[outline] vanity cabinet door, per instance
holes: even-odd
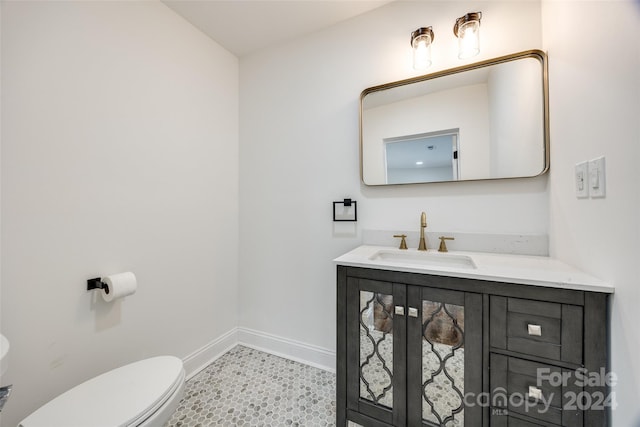
[[[389,282],[348,277],[347,289],[346,332],[347,410],[380,421],[387,425],[402,426],[406,425],[406,326],[405,322],[406,286]]]
[[[407,413],[409,426],[477,427],[482,425],[482,407],[474,403],[481,394],[483,365],[482,356],[482,295],[478,294],[425,287],[409,286],[407,290],[408,308],[407,327]],[[465,400],[473,404],[465,406]]]

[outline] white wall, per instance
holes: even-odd
[[[3,413],[3,426],[13,427],[28,413],[68,387],[124,363],[158,354],[188,355],[237,325],[238,141],[238,60],[159,2],[16,2],[4,1],[2,11],[2,331],[11,341],[10,368],[2,383],[14,383],[14,391]],[[129,270],[137,273],[138,293],[114,304],[91,300],[94,294],[86,291],[86,279]]]
[[[640,192],[637,186],[640,181],[640,120],[640,42],[637,31],[640,21],[640,4],[636,1],[588,1],[568,2],[551,0],[544,3],[543,12],[544,44],[550,59],[551,168],[550,173],[550,248],[551,254],[614,284],[616,289],[611,308],[611,340],[612,368],[620,380],[615,390],[619,406],[613,413],[613,427],[640,426],[640,408],[637,403],[640,392],[640,334],[637,329],[640,322],[640,263]],[[606,198],[581,200],[575,199],[573,175],[575,163],[601,156],[606,156]],[[593,37],[585,35],[584,22],[598,26]],[[575,12],[579,11],[580,19],[576,20]]]
[[[426,211],[430,231],[455,231],[511,233],[546,233],[548,229],[547,176],[526,180],[438,184],[384,188],[362,186],[359,178],[358,129],[359,94],[367,87],[413,76],[409,36],[417,27],[432,25],[435,32],[432,72],[466,63],[457,59],[457,45],[452,30],[455,19],[472,10],[482,10],[482,53],[472,62],[541,46],[541,15],[539,2],[397,2],[298,40],[240,59],[240,251],[243,264],[240,273],[240,326],[335,350],[335,268],[331,259],[361,244],[361,229],[418,230],[421,211]],[[349,236],[346,224],[332,224],[331,202],[350,196],[358,202],[357,234]]]

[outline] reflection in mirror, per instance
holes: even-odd
[[[385,138],[386,183],[391,184],[399,184],[421,182],[451,181],[458,179],[457,155],[457,142],[459,130],[454,130],[416,135],[410,135],[393,138]]]
[[[363,90],[361,98],[361,170],[363,182],[368,185],[402,184],[449,181],[527,177],[539,175],[548,169],[547,89],[546,56],[542,51],[530,51]]]

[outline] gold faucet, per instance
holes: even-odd
[[[424,230],[427,226],[426,217],[426,213],[422,212],[421,216],[421,220],[420,237],[418,250],[422,251],[426,251],[427,249],[426,241],[425,239]]]
[[[456,240],[452,237],[439,236],[440,241],[440,245],[438,251],[441,252],[448,252],[448,251],[445,240]]]
[[[392,237],[397,238],[401,238],[401,242],[399,248],[399,249],[403,250],[407,250],[408,248],[406,242],[406,237],[408,237],[404,234],[399,234],[401,235],[395,235]]]

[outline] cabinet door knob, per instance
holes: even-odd
[[[406,313],[405,312],[404,306],[395,306],[395,314],[399,316],[402,316]]]
[[[409,307],[408,314],[411,317],[418,317],[418,310],[417,308]]]
[[[541,336],[541,325],[529,324],[527,326],[528,330],[528,334],[532,336]]]
[[[528,394],[530,398],[532,398],[536,400],[541,400],[543,397],[542,390],[538,388],[533,386],[529,386],[528,390]]]

